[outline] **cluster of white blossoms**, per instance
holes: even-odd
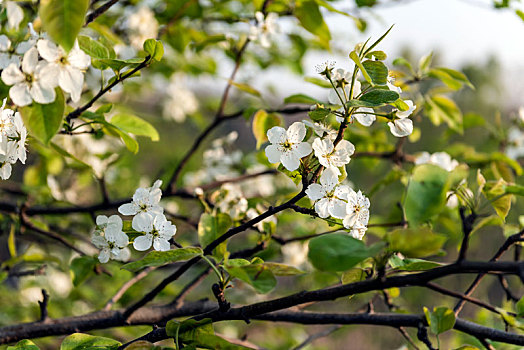
[[[250,40],[259,42],[261,46],[268,49],[271,45],[270,39],[272,35],[276,34],[278,31],[278,26],[276,22],[278,18],[278,14],[273,12],[268,13],[265,17],[262,12],[258,11],[255,14],[256,23],[250,27],[249,36]]]
[[[69,93],[74,103],[79,101],[84,82],[84,73],[90,64],[91,58],[81,50],[76,41],[73,48],[68,52],[47,39],[41,39],[36,42],[36,46],[33,46],[26,51],[21,62],[12,62],[2,71],[1,78],[5,84],[12,85],[9,91],[9,95],[14,103],[19,106],[29,106],[33,101],[43,104],[52,103],[56,97],[55,89],[58,85],[63,91]]]
[[[126,22],[130,35],[129,37],[131,45],[138,50],[142,49],[143,43],[148,39],[157,37],[158,33],[158,29],[159,25],[154,13],[150,8],[146,6],[142,6],[137,11],[132,13],[128,18]]]
[[[460,163],[456,160],[451,158],[451,156],[445,152],[438,152],[431,154],[427,152],[421,152],[415,159],[415,165],[424,164],[431,164],[436,165],[448,171],[454,170]]]
[[[27,131],[24,125],[21,117],[19,113],[5,107],[6,99],[4,99],[2,107],[0,109],[0,178],[4,180],[8,179],[11,175],[13,165],[19,160],[24,165],[27,157],[26,150],[26,145]]]
[[[147,250],[153,246],[154,250],[161,251],[167,251],[171,249],[169,241],[176,233],[177,229],[176,226],[167,220],[159,203],[162,195],[160,187],[162,184],[162,180],[157,180],[152,187],[144,188],[138,188],[135,192],[131,202],[121,205],[118,209],[120,214],[128,216],[133,216],[132,223],[132,229],[137,232],[144,234],[135,238],[133,242],[133,247],[138,251],[143,251]],[[99,261],[103,263],[107,262],[110,258],[124,261],[129,258],[130,253],[127,247],[129,243],[129,238],[123,230],[123,223],[120,217],[116,215],[108,217],[102,215],[97,217],[97,228],[94,232],[92,239],[93,244],[101,250],[99,257]]]
[[[181,77],[174,75],[166,89],[166,98],[163,104],[163,115],[166,119],[170,119],[176,122],[181,123],[185,121],[187,115],[191,115],[198,111],[199,105],[197,98],[193,92],[180,83]]]
[[[367,225],[369,220],[369,210],[370,200],[359,191],[357,192],[345,185],[340,185],[338,175],[332,168],[326,168],[320,177],[320,184],[314,183],[309,185],[305,192],[309,198],[315,202],[315,210],[319,217],[324,218],[332,217],[337,219],[341,219],[345,228],[350,229],[350,235],[355,238],[362,239],[367,229]]]

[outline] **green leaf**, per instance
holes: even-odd
[[[309,112],[308,111],[308,116],[314,121],[316,122],[323,121],[327,116],[331,114],[331,110],[330,109],[322,108],[318,108],[314,110]]]
[[[368,247],[361,241],[346,234],[336,233],[313,238],[310,240],[308,257],[313,266],[319,270],[326,271],[345,271],[353,267],[368,258],[374,256],[376,252]]]
[[[215,335],[211,319],[205,319],[197,321],[193,319],[188,319],[182,322],[178,322],[174,320],[168,322],[166,326],[166,331],[167,335],[187,345],[185,348],[193,347],[194,348],[229,350],[249,350],[250,348],[231,343],[220,337]]]
[[[366,69],[362,63],[356,51],[352,51],[349,55],[349,56],[360,69],[364,78],[371,84],[374,85],[374,84],[371,78]]]
[[[319,78],[315,77],[304,77],[304,81],[311,83],[323,88],[332,88],[332,86],[329,81],[327,81],[324,79]]]
[[[269,268],[265,267],[264,264],[252,264],[241,266],[230,265],[229,262],[224,265],[225,270],[232,276],[241,280],[246,283],[250,285],[259,293],[264,294],[269,292],[275,288],[277,282],[274,275]]]
[[[248,93],[257,97],[261,97],[261,93],[259,91],[247,84],[242,83],[238,83],[231,80],[229,80],[229,83],[233,86],[234,86],[240,90],[244,91],[244,92]]]
[[[437,67],[439,68],[434,68],[436,69],[447,74],[452,78],[457,81],[462,83],[474,90],[475,88],[471,82],[469,80],[465,74],[459,71],[444,67]]]
[[[94,268],[97,262],[94,257],[88,256],[82,256],[74,259],[71,264],[70,268],[74,287],[78,286],[82,283],[94,272]]]
[[[364,56],[369,53],[373,49],[387,36],[392,29],[393,29],[394,25],[391,25],[389,29],[369,47],[368,47],[364,53]]]
[[[341,11],[335,8],[328,2],[324,0],[315,0],[319,6],[321,6],[327,9],[328,11],[346,16],[352,18],[353,16],[343,11]]]
[[[127,67],[134,68],[140,65],[144,60],[143,58],[134,58],[125,60],[110,58],[106,59],[98,59],[94,62],[92,63],[98,62],[103,64],[113,69],[114,71],[119,72],[124,68]]]
[[[453,328],[456,321],[454,311],[446,307],[442,307],[434,308],[431,313],[425,306],[424,308],[424,312],[428,323],[432,332],[437,335],[445,332]]]
[[[520,19],[524,21],[524,12],[522,10],[518,9],[516,9],[515,12]]]
[[[80,35],[78,38],[79,47],[87,54],[91,57],[97,59],[103,59],[110,58],[110,54],[108,49],[102,44],[98,42],[87,36]]]
[[[56,88],[56,97],[55,101],[49,104],[39,104],[35,102],[29,106],[21,107],[19,110],[30,135],[34,137],[46,145],[59,130],[62,124],[64,114],[65,104],[64,96],[60,88]]]
[[[367,277],[365,270],[360,268],[353,268],[346,271],[342,274],[341,281],[344,284],[346,284],[358,282],[363,280]]]
[[[497,214],[503,221],[508,214],[511,207],[512,194],[506,194],[506,183],[502,178],[497,181],[490,181],[486,183],[482,191],[486,198],[491,201],[491,203]]]
[[[408,186],[404,204],[407,219],[410,226],[414,227],[428,220],[435,215],[441,212],[447,202],[446,198],[446,194],[449,189],[449,173],[445,170],[435,165],[427,164],[422,164],[414,168],[413,173]]]
[[[378,106],[389,103],[393,103],[399,99],[399,94],[394,91],[385,90],[381,89],[377,89],[368,92],[362,95],[359,99],[360,101],[369,103]]]
[[[20,341],[16,344],[17,345],[7,347],[7,350],[40,350],[40,348],[30,340],[25,339]]]
[[[430,269],[443,265],[440,263],[419,259],[414,259],[406,258],[402,259],[397,256],[398,255],[394,255],[389,259],[389,263],[393,269],[399,270],[410,271],[421,271]]]
[[[201,248],[197,247],[186,247],[184,248],[175,249],[167,251],[152,251],[148,253],[145,257],[140,260],[123,265],[121,268],[133,272],[135,272],[145,267],[152,266],[160,266],[172,263],[179,261],[184,261],[202,255],[203,252]]]
[[[257,142],[256,147],[258,150],[262,144],[268,140],[267,135],[268,130],[275,126],[279,126],[283,123],[281,119],[277,114],[273,113],[268,113],[264,110],[261,109],[256,112],[253,119],[252,128],[253,133]]]
[[[153,141],[159,141],[159,136],[157,131],[150,123],[139,117],[131,114],[120,113],[120,114],[115,115],[111,118],[110,123],[116,126],[123,131],[131,133],[138,136],[144,136],[148,137]]]
[[[304,271],[300,270],[293,266],[278,263],[268,262],[264,262],[262,265],[266,268],[270,270],[275,276],[291,276],[303,274],[305,273]]]
[[[295,17],[299,20],[302,26],[311,33],[317,36],[326,48],[329,47],[329,43],[331,36],[329,29],[323,18],[318,5],[316,1],[312,0],[298,0],[296,4],[294,12]]]
[[[400,66],[402,66],[408,69],[411,74],[415,75],[415,73],[411,64],[411,63],[404,58],[403,57],[399,57],[392,61],[393,65]]]
[[[40,0],[39,12],[43,28],[55,42],[59,44],[68,52],[73,46],[77,36],[84,23],[86,14],[89,6],[89,0]]]
[[[290,96],[289,96],[284,99],[284,103],[288,104],[289,103],[306,104],[310,105],[315,104],[320,102],[314,98],[304,94],[295,94]]]
[[[455,102],[448,98],[442,95],[435,95],[426,99],[426,111],[428,116],[433,123],[438,126],[441,122],[445,122],[451,129],[461,134],[463,133],[463,120],[462,114]]]
[[[150,55],[152,60],[153,59],[159,61],[163,58],[164,50],[162,42],[158,40],[152,39],[148,39],[144,41],[143,47],[144,51]]]
[[[478,221],[473,228],[473,229],[470,234],[472,235],[482,228],[490,226],[502,226],[504,223],[502,219],[498,216],[492,215],[491,216],[485,217]]]
[[[388,68],[380,61],[367,60],[362,63],[365,69],[369,75],[374,85],[384,85],[387,83],[388,73]]]
[[[382,51],[371,51],[365,55],[365,58],[374,59],[381,61],[385,60],[387,57],[386,53]]]
[[[287,170],[282,164],[279,164],[278,168],[277,166],[277,170],[281,172],[287,176],[297,185],[301,183],[302,177],[301,173],[300,173],[299,169],[292,171]]]
[[[392,252],[401,252],[405,257],[413,258],[424,257],[438,253],[447,239],[445,236],[434,233],[430,228],[422,228],[416,229],[408,228],[406,229],[398,229],[391,232],[386,235],[385,239],[389,244],[388,249]]]
[[[420,74],[425,74],[429,68],[431,64],[433,57],[433,52],[430,52],[430,53],[422,57],[421,58],[419,61],[419,70]]]
[[[205,248],[205,247],[228,231],[232,224],[232,218],[227,214],[223,213],[219,213],[215,215],[205,213],[201,215],[200,220],[198,226],[198,237],[200,245]],[[221,259],[226,250],[226,242],[222,242],[214,251],[213,254]]]
[[[517,317],[524,317],[524,295],[516,304]]]
[[[95,350],[93,349],[102,350],[115,350],[122,344],[115,340],[108,338],[79,333],[74,333],[64,339],[60,347],[60,350]]]

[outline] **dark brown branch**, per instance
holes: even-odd
[[[466,207],[460,207],[459,210],[462,226],[463,238],[457,260],[460,261],[465,260],[469,244],[469,237],[473,229],[473,225],[477,217],[477,215],[473,212],[467,216],[465,213]]]
[[[111,7],[119,1],[120,0],[110,0],[105,3],[96,9],[91,12],[87,17],[84,26],[86,26],[90,23],[92,22],[98,17],[107,11]]]
[[[524,239],[524,230],[521,231],[507,238],[506,240],[490,260],[490,262],[494,262],[498,261],[503,254],[514,244]],[[470,296],[478,286],[486,274],[481,272],[470,285],[466,291],[463,295]],[[455,315],[459,315],[467,300],[463,299],[458,302],[454,308]]]
[[[82,113],[88,109],[100,98],[118,84],[129,77],[133,76],[137,72],[148,65],[150,60],[151,56],[147,55],[144,59],[139,65],[127,73],[120,76],[116,79],[112,83],[107,85],[106,87],[102,89],[89,101],[84,105],[80,107],[69,113],[66,117],[66,121],[69,122],[73,119],[79,117]]]
[[[39,322],[47,322],[49,319],[47,308],[49,300],[49,295],[45,289],[41,289],[43,300],[38,302],[40,309],[40,317]]]

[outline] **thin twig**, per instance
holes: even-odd
[[[84,26],[86,26],[90,23],[92,22],[98,17],[107,11],[111,7],[119,1],[120,0],[110,0],[105,3],[96,9],[91,12],[87,17]]]
[[[104,306],[103,310],[110,310],[113,305],[125,294],[125,292],[139,281],[146,277],[150,272],[156,269],[156,267],[151,267],[151,266],[146,268],[129,280],[123,284],[109,301]]]
[[[40,317],[39,322],[47,322],[49,319],[48,312],[47,308],[49,300],[49,295],[45,289],[41,289],[43,300],[38,302],[40,309]]]

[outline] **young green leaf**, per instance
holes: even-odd
[[[94,268],[97,262],[94,257],[88,256],[82,256],[77,258],[73,259],[70,266],[73,283],[75,287],[79,285],[85,281],[93,272],[94,274]]]
[[[75,333],[68,336],[63,340],[59,350],[86,350],[90,349],[105,350],[114,350],[122,344],[115,340],[109,338],[79,333]]]
[[[424,308],[424,312],[431,331],[435,334],[438,335],[447,331],[453,328],[456,322],[454,311],[446,307],[442,307],[434,308],[433,311],[429,311],[425,306]]]
[[[43,28],[55,42],[62,46],[68,52],[73,46],[80,30],[84,24],[85,18],[89,5],[89,0],[40,0],[39,12]]]
[[[110,121],[111,124],[126,132],[128,132],[138,136],[145,136],[149,137],[153,141],[159,141],[159,136],[157,131],[150,123],[139,117],[131,114],[120,113],[113,116]]]
[[[392,252],[400,252],[405,256],[411,258],[423,257],[436,254],[438,253],[447,239],[445,236],[435,233],[428,228],[421,228],[415,229],[409,228],[407,229],[398,229],[388,233],[385,239],[389,244],[388,250]],[[416,262],[418,260],[410,260]]]
[[[40,350],[40,348],[30,340],[25,339],[20,341],[15,345],[13,346],[8,346],[6,350]]]
[[[261,109],[255,113],[253,118],[252,129],[254,135],[257,142],[256,147],[258,150],[262,144],[267,141],[267,131],[275,126],[281,126],[282,122],[281,118],[277,114],[273,113],[268,113],[264,110]]]
[[[172,263],[179,261],[183,261],[188,260],[197,256],[202,255],[203,252],[201,248],[197,247],[187,247],[166,251],[152,251],[148,253],[145,257],[140,260],[129,263],[122,266],[121,268],[132,272],[136,272],[145,267],[152,266],[160,266]]]

